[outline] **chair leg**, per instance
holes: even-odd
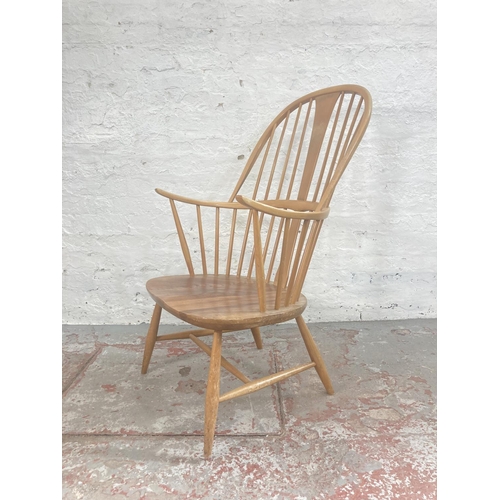
[[[150,361],[151,357],[155,344],[157,336],[159,325],[162,309],[157,303],[155,306],[147,335],[143,358],[142,368],[141,373],[146,375]]]
[[[205,405],[204,445],[204,454],[205,458],[209,458],[211,454],[215,431],[219,403],[220,391],[220,378],[221,356],[222,332],[215,331],[213,335],[213,339],[211,353],[208,378]]]
[[[261,336],[259,327],[256,327],[251,329],[257,349],[261,349],[263,348]]]
[[[315,368],[325,388],[327,393],[331,395],[334,394],[334,390],[324,362],[317,346],[302,316],[298,316],[296,319],[299,329],[311,359],[316,363]]]

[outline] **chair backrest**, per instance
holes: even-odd
[[[319,211],[328,208],[333,194],[339,180],[364,135],[371,116],[371,97],[368,91],[362,87],[354,85],[345,85],[324,89],[311,93],[291,103],[272,121],[254,148],[229,200],[233,202],[238,194],[246,194],[254,200],[263,200],[267,204],[288,209]],[[274,216],[261,214],[259,221],[261,232],[265,282],[273,282],[277,287],[275,310],[293,303],[299,298],[323,221],[317,220],[281,219],[277,224]],[[248,276],[253,275],[254,255],[249,258]]]
[[[336,185],[364,135],[371,115],[371,96],[365,88],[354,85],[344,85],[324,89],[309,94],[291,103],[272,121],[255,146],[228,202],[212,204],[202,202],[196,205],[196,219],[198,224],[199,248],[192,257],[174,200],[170,200],[189,274],[194,275],[198,266],[204,275],[209,273],[252,277],[257,278],[261,310],[265,310],[265,283],[276,284],[275,310],[295,303],[299,298],[315,246]],[[291,216],[280,217],[251,210],[236,202],[236,197],[241,194],[253,200],[261,200],[268,206],[286,210]],[[309,219],[293,218],[293,210],[322,213]],[[260,241],[255,240],[255,229],[259,229]],[[254,247],[262,250],[256,257]]]
[[[253,199],[266,200],[308,200],[319,203],[321,209],[328,206],[337,183],[363,137],[371,116],[371,96],[365,88],[355,85],[342,85],[316,91],[298,99],[281,111],[264,132],[252,152],[231,196],[229,201],[234,201],[237,194],[247,194],[241,189],[251,187]]]

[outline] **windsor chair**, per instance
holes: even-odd
[[[211,455],[219,403],[253,392],[314,367],[328,394],[334,392],[324,361],[302,316],[307,300],[301,292],[321,228],[329,213],[329,205],[337,183],[363,137],[371,116],[371,96],[367,90],[358,85],[343,85],[315,91],[296,100],[281,111],[258,140],[228,201],[222,202],[195,200],[156,188],[156,192],[169,200],[188,274],[153,278],[147,282],[146,287],[155,304],[145,344],[142,373],[146,373],[156,342],[171,339],[190,339],[210,356],[210,360],[205,402],[204,453],[206,459]],[[311,361],[256,380],[249,379],[221,355],[223,333],[250,329],[257,348],[262,349],[260,327],[292,320],[296,321]],[[168,335],[157,335],[162,309],[198,328]],[[197,220],[196,239],[187,238],[176,204],[183,204],[193,210],[190,221]],[[220,372],[222,366],[244,383],[239,387],[220,395]],[[207,345],[199,337],[213,335],[212,346]],[[193,242],[200,248],[192,255],[188,241]],[[229,233],[220,227],[230,227]]]

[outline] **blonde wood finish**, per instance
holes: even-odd
[[[270,282],[274,266],[275,260],[277,255],[283,229],[286,219],[280,218],[280,222],[275,237],[275,241],[266,277],[266,282]],[[271,220],[271,225],[274,225],[274,216]],[[275,274],[278,275],[278,273]]]
[[[213,335],[213,329],[197,329],[195,330],[190,330],[173,333],[159,336],[156,337],[156,341],[172,340],[185,339],[190,338],[191,335],[194,335],[196,337]]]
[[[251,382],[247,377],[222,356],[221,357],[221,366],[245,383]],[[212,352],[210,347],[206,344],[193,335],[192,334],[188,337],[210,357]]]
[[[299,162],[305,136],[307,128],[307,124],[309,120],[310,114],[312,108],[313,100],[314,99],[310,98],[308,104],[307,112],[303,126],[295,161],[294,164],[291,178],[286,198],[290,199],[291,194],[294,180],[295,180],[297,169]],[[307,175],[309,173],[304,169],[304,175]]]
[[[156,340],[157,340],[157,336],[162,309],[158,304],[156,304],[153,312],[146,340],[142,366],[141,373],[146,375],[150,361]]]
[[[206,255],[204,241],[203,226],[202,221],[201,210],[200,205],[196,205],[197,215],[198,226],[200,245],[200,251],[202,260],[202,264],[203,274],[208,274],[207,270]]]
[[[214,268],[214,274],[217,275],[220,273],[218,271],[219,267],[219,250],[220,240],[219,236],[220,218],[220,208],[218,207],[216,208],[215,229],[215,245]]]
[[[260,312],[266,312],[266,286],[265,281],[263,261],[259,217],[259,213],[255,210],[253,211],[254,233],[254,249],[257,285]]]
[[[327,369],[319,350],[302,316],[298,316],[296,319],[299,329],[309,354],[312,361],[314,361],[316,370],[328,394],[333,396],[334,391]]]
[[[209,458],[211,454],[215,431],[218,409],[220,393],[220,378],[221,356],[222,332],[214,332],[212,347],[211,352],[209,370],[207,386],[205,404],[204,446],[204,454],[205,458]]]
[[[193,205],[197,205],[201,207],[224,208],[245,208],[240,203],[234,202],[219,202],[207,201],[199,200],[171,193],[159,188],[156,188],[155,191],[159,194],[171,200]]]
[[[248,217],[242,243],[239,262],[238,266],[237,275],[239,278],[242,274],[243,264],[244,262],[246,249],[247,247],[248,237],[250,232],[250,228],[252,217]]]
[[[219,402],[221,402],[238,397],[249,394],[285,379],[315,366],[314,362],[306,364],[282,371],[273,374],[254,381],[249,382],[239,387],[227,392],[220,396]]]
[[[305,161],[304,172],[301,181],[298,196],[298,200],[306,200],[312,181],[315,169],[320,153],[327,127],[329,123],[333,109],[340,94],[327,94],[317,97],[316,102],[317,107],[315,114],[313,127],[316,133],[311,137],[311,141],[307,152],[307,156]]]
[[[276,199],[276,200],[266,199],[260,201],[260,203],[263,203],[272,207],[280,208],[298,211],[314,211],[318,205],[318,202],[303,200]]]
[[[298,245],[296,251],[295,257],[292,269],[289,278],[286,295],[285,302],[286,307],[290,304],[292,292],[294,290],[295,280],[297,276],[298,268],[302,254],[304,243],[308,234],[309,225],[309,221],[307,219],[303,225]]]
[[[262,349],[263,347],[261,335],[259,327],[255,327],[251,329],[252,333],[257,349]]]
[[[192,262],[189,250],[183,229],[180,220],[174,201],[170,199],[170,203],[175,222],[176,227],[178,234],[182,250],[188,269],[190,275],[194,275],[194,271]]]
[[[226,275],[228,276],[230,275],[231,267],[231,261],[232,257],[234,240],[236,223],[237,217],[237,210],[233,208],[232,224],[231,224],[229,248],[228,249],[228,255],[226,261],[227,261],[226,268]]]
[[[282,291],[284,287],[287,276],[287,257],[289,253],[290,242],[288,237],[289,233],[290,221],[286,219],[283,240],[284,242],[282,248],[279,270],[277,273],[278,278],[277,283],[277,289],[275,297],[275,309],[279,309],[281,304],[281,297]]]
[[[287,219],[320,220],[324,219],[328,216],[330,209],[328,208],[318,211],[298,211],[290,209],[277,208],[274,204],[274,206],[267,202],[260,202],[238,195],[237,198],[239,202],[243,205],[263,213],[268,214]],[[305,202],[303,206],[307,206]],[[284,205],[289,203],[284,202]],[[301,205],[297,204],[298,208]]]
[[[213,335],[214,331],[213,329],[196,329],[192,330],[182,331],[174,333],[158,336],[156,337],[156,341],[172,340],[187,339],[192,335],[196,337],[200,337]],[[223,330],[222,333],[228,333],[238,331],[241,329],[235,329]]]
[[[205,201],[179,195],[157,188],[156,192],[169,201],[188,275],[156,277],[148,281],[145,286],[156,304],[144,351],[143,370],[145,374],[156,341],[189,338],[211,356],[205,408],[205,457],[211,453],[219,401],[247,394],[314,366],[328,394],[333,394],[333,388],[325,364],[308,328],[301,316],[307,304],[302,291],[322,226],[330,211],[330,203],[338,183],[365,133],[371,114],[371,96],[367,90],[357,85],[343,85],[315,91],[296,100],[284,108],[269,125],[255,145],[228,201]],[[250,328],[258,350],[263,347],[259,327],[295,319],[312,362],[252,382],[221,356],[222,333]],[[201,330],[157,336],[161,308]],[[219,378],[221,365],[243,381],[245,385],[219,396]],[[183,203],[182,218],[191,210],[191,217],[183,226],[176,203]],[[199,251],[191,254],[188,244],[197,236],[199,240]],[[197,338],[214,334],[211,348]],[[193,220],[197,221],[197,230],[187,238],[184,229],[193,227]],[[203,218],[210,223],[210,230],[204,231]]]
[[[146,284],[146,288],[156,303],[178,318],[188,323],[206,329],[233,330],[241,330],[279,323],[293,319],[302,313],[308,303],[303,294],[294,304],[274,310],[274,299],[276,292],[276,286],[272,284],[265,284],[266,290],[266,312],[261,312],[256,280],[243,277],[220,275],[198,275],[192,276],[182,275],[180,276],[167,276],[151,279]]]

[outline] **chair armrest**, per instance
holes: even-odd
[[[236,198],[241,205],[270,215],[290,219],[313,220],[323,220],[328,216],[330,209],[328,208],[318,211],[301,211],[285,208],[279,208],[263,202],[259,202],[245,197],[239,194]]]
[[[174,194],[163,190],[159,188],[156,188],[155,191],[159,194],[171,200],[199,206],[211,207],[220,208],[233,208],[248,209],[248,207],[239,203],[235,202],[227,202],[207,201],[199,200],[179,195]]]

